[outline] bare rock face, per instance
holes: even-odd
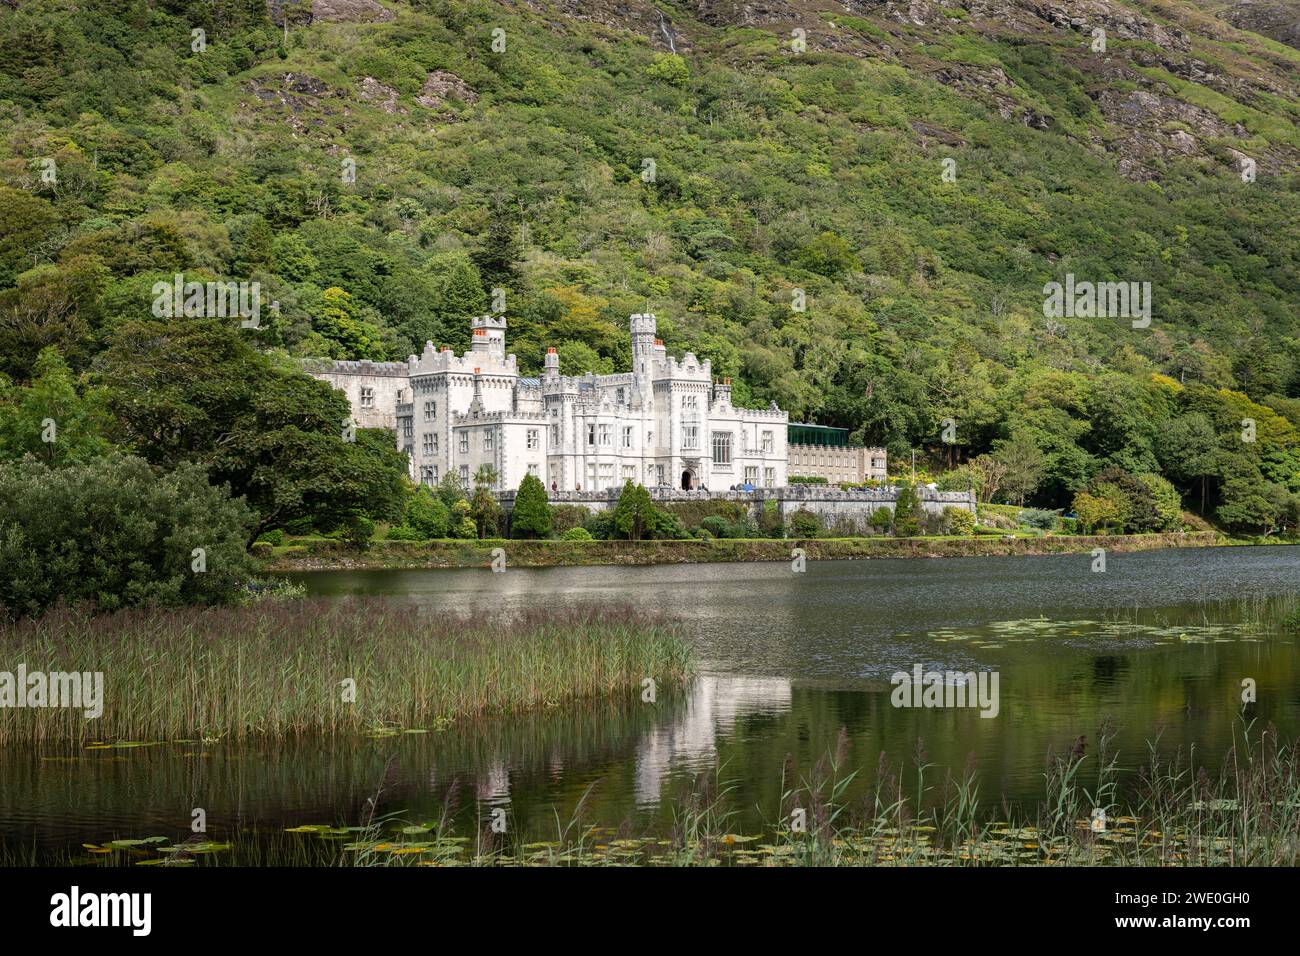
[[[312,21],[339,22],[386,22],[394,19],[394,14],[375,0],[312,0]]]
[[[342,112],[343,91],[333,87],[318,78],[302,73],[286,73],[256,78],[247,84],[246,88],[253,98],[259,112],[273,116],[292,130],[295,138],[304,136],[332,143],[331,129]],[[242,105],[247,108],[253,105],[246,100]]]
[[[1069,29],[1088,34],[1095,28],[1105,29],[1108,39],[1142,40],[1150,42],[1165,50],[1186,51],[1190,49],[1190,39],[1186,33],[1176,28],[1165,26],[1106,0],[1018,0],[1022,5],[1042,19],[1060,28]]]
[[[291,26],[306,26],[316,21],[329,22],[386,22],[394,19],[394,14],[375,0],[311,0],[310,9],[304,11],[294,8],[289,11]],[[271,21],[277,26],[283,26],[287,0],[267,0],[268,10]]]
[[[1237,0],[1219,15],[1236,27],[1266,36],[1300,50],[1300,4],[1293,0]]]
[[[421,92],[416,98],[416,102],[427,108],[443,112],[449,112],[448,108],[451,100],[455,99],[467,105],[472,105],[478,101],[479,95],[454,73],[443,70],[436,70],[428,74]]]
[[[1109,146],[1116,155],[1117,166],[1124,175],[1141,181],[1152,177],[1152,161],[1166,160],[1179,156],[1198,156],[1202,151],[1204,141],[1246,137],[1247,131],[1238,125],[1227,123],[1210,111],[1171,97],[1144,90],[1138,90],[1123,94],[1117,92],[1104,94],[1099,105],[1118,130],[1125,131],[1122,140]]]
[[[406,112],[399,108],[398,103],[399,91],[387,85],[370,76],[366,76],[360,82],[357,95],[359,99],[377,106],[386,113],[393,114],[399,112]]]

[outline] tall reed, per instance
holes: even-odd
[[[0,744],[268,737],[313,733],[356,734],[382,729],[419,730],[453,719],[555,706],[569,700],[632,692],[648,677],[667,687],[684,681],[691,670],[688,648],[677,629],[664,619],[623,607],[583,607],[460,617],[376,598],[262,602],[237,608],[126,611],[99,616],[79,608],[57,608],[38,618],[0,625],[0,671],[103,672],[103,716],[88,720],[80,709],[0,707]]]

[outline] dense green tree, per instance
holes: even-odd
[[[517,538],[545,538],[550,534],[552,525],[552,514],[546,491],[538,477],[529,473],[522,480],[516,495],[510,523],[511,536]]]
[[[234,602],[254,569],[245,549],[255,518],[242,501],[232,500],[225,489],[211,485],[201,466],[187,463],[161,474],[141,459],[113,454],[53,469],[31,457],[15,463],[0,463],[0,612],[12,615],[38,612],[58,600],[87,601],[102,611],[131,606]]]
[[[648,492],[644,487],[628,479],[625,484],[613,513],[613,526],[618,536],[634,541],[642,540],[652,522],[655,508]]]
[[[921,533],[924,511],[915,485],[909,482],[903,482],[899,484],[893,519],[894,534],[901,537],[915,536]]]
[[[17,459],[28,453],[49,465],[81,464],[106,453],[111,446],[105,437],[108,425],[101,392],[91,389],[78,390],[72,373],[57,351],[47,347],[36,361],[33,382],[28,387],[13,387],[0,376],[0,459]]]
[[[1157,434],[1156,451],[1161,465],[1167,475],[1179,482],[1199,485],[1200,511],[1205,511],[1208,480],[1216,471],[1217,436],[1209,419],[1199,412],[1175,417]]]
[[[1017,435],[1011,439],[1000,442],[995,446],[993,457],[1004,466],[1005,470],[1001,478],[1000,487],[1002,493],[1010,503],[1023,506],[1042,481],[1045,469],[1045,461],[1042,451],[1032,439],[1022,435]]]
[[[396,452],[390,432],[374,435],[353,426],[346,396],[290,366],[273,362],[244,339],[237,324],[224,320],[189,319],[127,323],[119,329],[97,365],[97,374],[105,389],[116,439],[159,467],[174,468],[184,462],[197,462],[207,468],[213,482],[229,484],[233,495],[243,497],[258,515],[249,544],[258,534],[299,517],[312,517],[320,527],[338,527],[355,513],[386,521],[399,517],[406,457]]]

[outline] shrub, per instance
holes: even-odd
[[[822,529],[822,524],[819,515],[802,507],[790,517],[790,533],[793,538],[814,538]]]
[[[420,486],[412,497],[407,507],[406,524],[417,533],[419,538],[447,538],[450,529],[451,513],[447,505],[428,486]]]
[[[821,476],[796,476],[788,476],[787,482],[792,485],[797,484],[822,485],[827,485],[829,480]]]
[[[892,527],[894,518],[894,513],[893,509],[887,506],[883,506],[871,512],[870,523],[875,529],[881,533],[885,533]]]
[[[283,528],[288,534],[303,536],[312,534],[315,529],[312,517],[300,517],[285,522]]]
[[[613,527],[613,513],[609,510],[592,513],[582,526],[591,533],[594,538],[604,540],[614,538]]]
[[[551,506],[552,520],[552,532],[559,534],[576,527],[585,527],[592,513],[588,508],[578,505],[560,504]]]
[[[969,510],[952,506],[946,506],[943,513],[949,534],[967,536],[973,534],[975,530],[975,516]]]
[[[477,526],[471,516],[471,510],[469,502],[463,498],[455,502],[451,509],[451,515],[449,531],[451,537],[459,539],[469,539],[476,538],[478,534]]]
[[[1023,509],[1017,515],[1018,524],[1047,531],[1053,530],[1057,523],[1057,515],[1053,511],[1041,509]]]
[[[264,542],[273,546],[279,546],[284,543],[285,533],[283,529],[275,528],[262,534],[259,539],[260,542]]]
[[[570,541],[590,541],[594,540],[592,534],[585,528],[578,526],[566,529],[561,535],[561,540]]]
[[[724,538],[729,536],[728,533],[732,524],[720,515],[711,515],[702,520],[699,526],[700,530],[707,532],[711,537],[718,538]]]
[[[351,546],[363,550],[368,548],[375,532],[375,522],[363,514],[355,514],[350,516],[345,526],[344,538]]]
[[[650,524],[650,529],[653,538],[664,540],[677,540],[688,539],[693,536],[678,516],[665,510],[656,508],[653,513]]]
[[[387,533],[387,539],[395,541],[417,541],[424,540],[427,536],[416,529],[408,525],[398,525],[390,527]]]
[[[37,612],[60,600],[89,602],[102,611],[131,606],[234,603],[255,568],[246,549],[255,519],[243,500],[231,500],[225,488],[210,485],[203,467],[185,463],[171,473],[159,474],[140,458],[116,454],[54,470],[30,457],[0,467],[0,612],[12,616]]]
[[[780,512],[778,503],[773,500],[766,500],[763,504],[758,524],[758,531],[762,536],[770,538],[784,538],[786,534],[785,522]]]

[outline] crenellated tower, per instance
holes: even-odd
[[[656,321],[654,314],[647,313],[630,315],[630,326],[633,363],[633,374],[647,383],[651,378],[655,351]]]
[[[505,336],[507,325],[505,315],[489,315],[472,317],[472,349],[474,353],[484,352],[504,360],[505,352]]]

